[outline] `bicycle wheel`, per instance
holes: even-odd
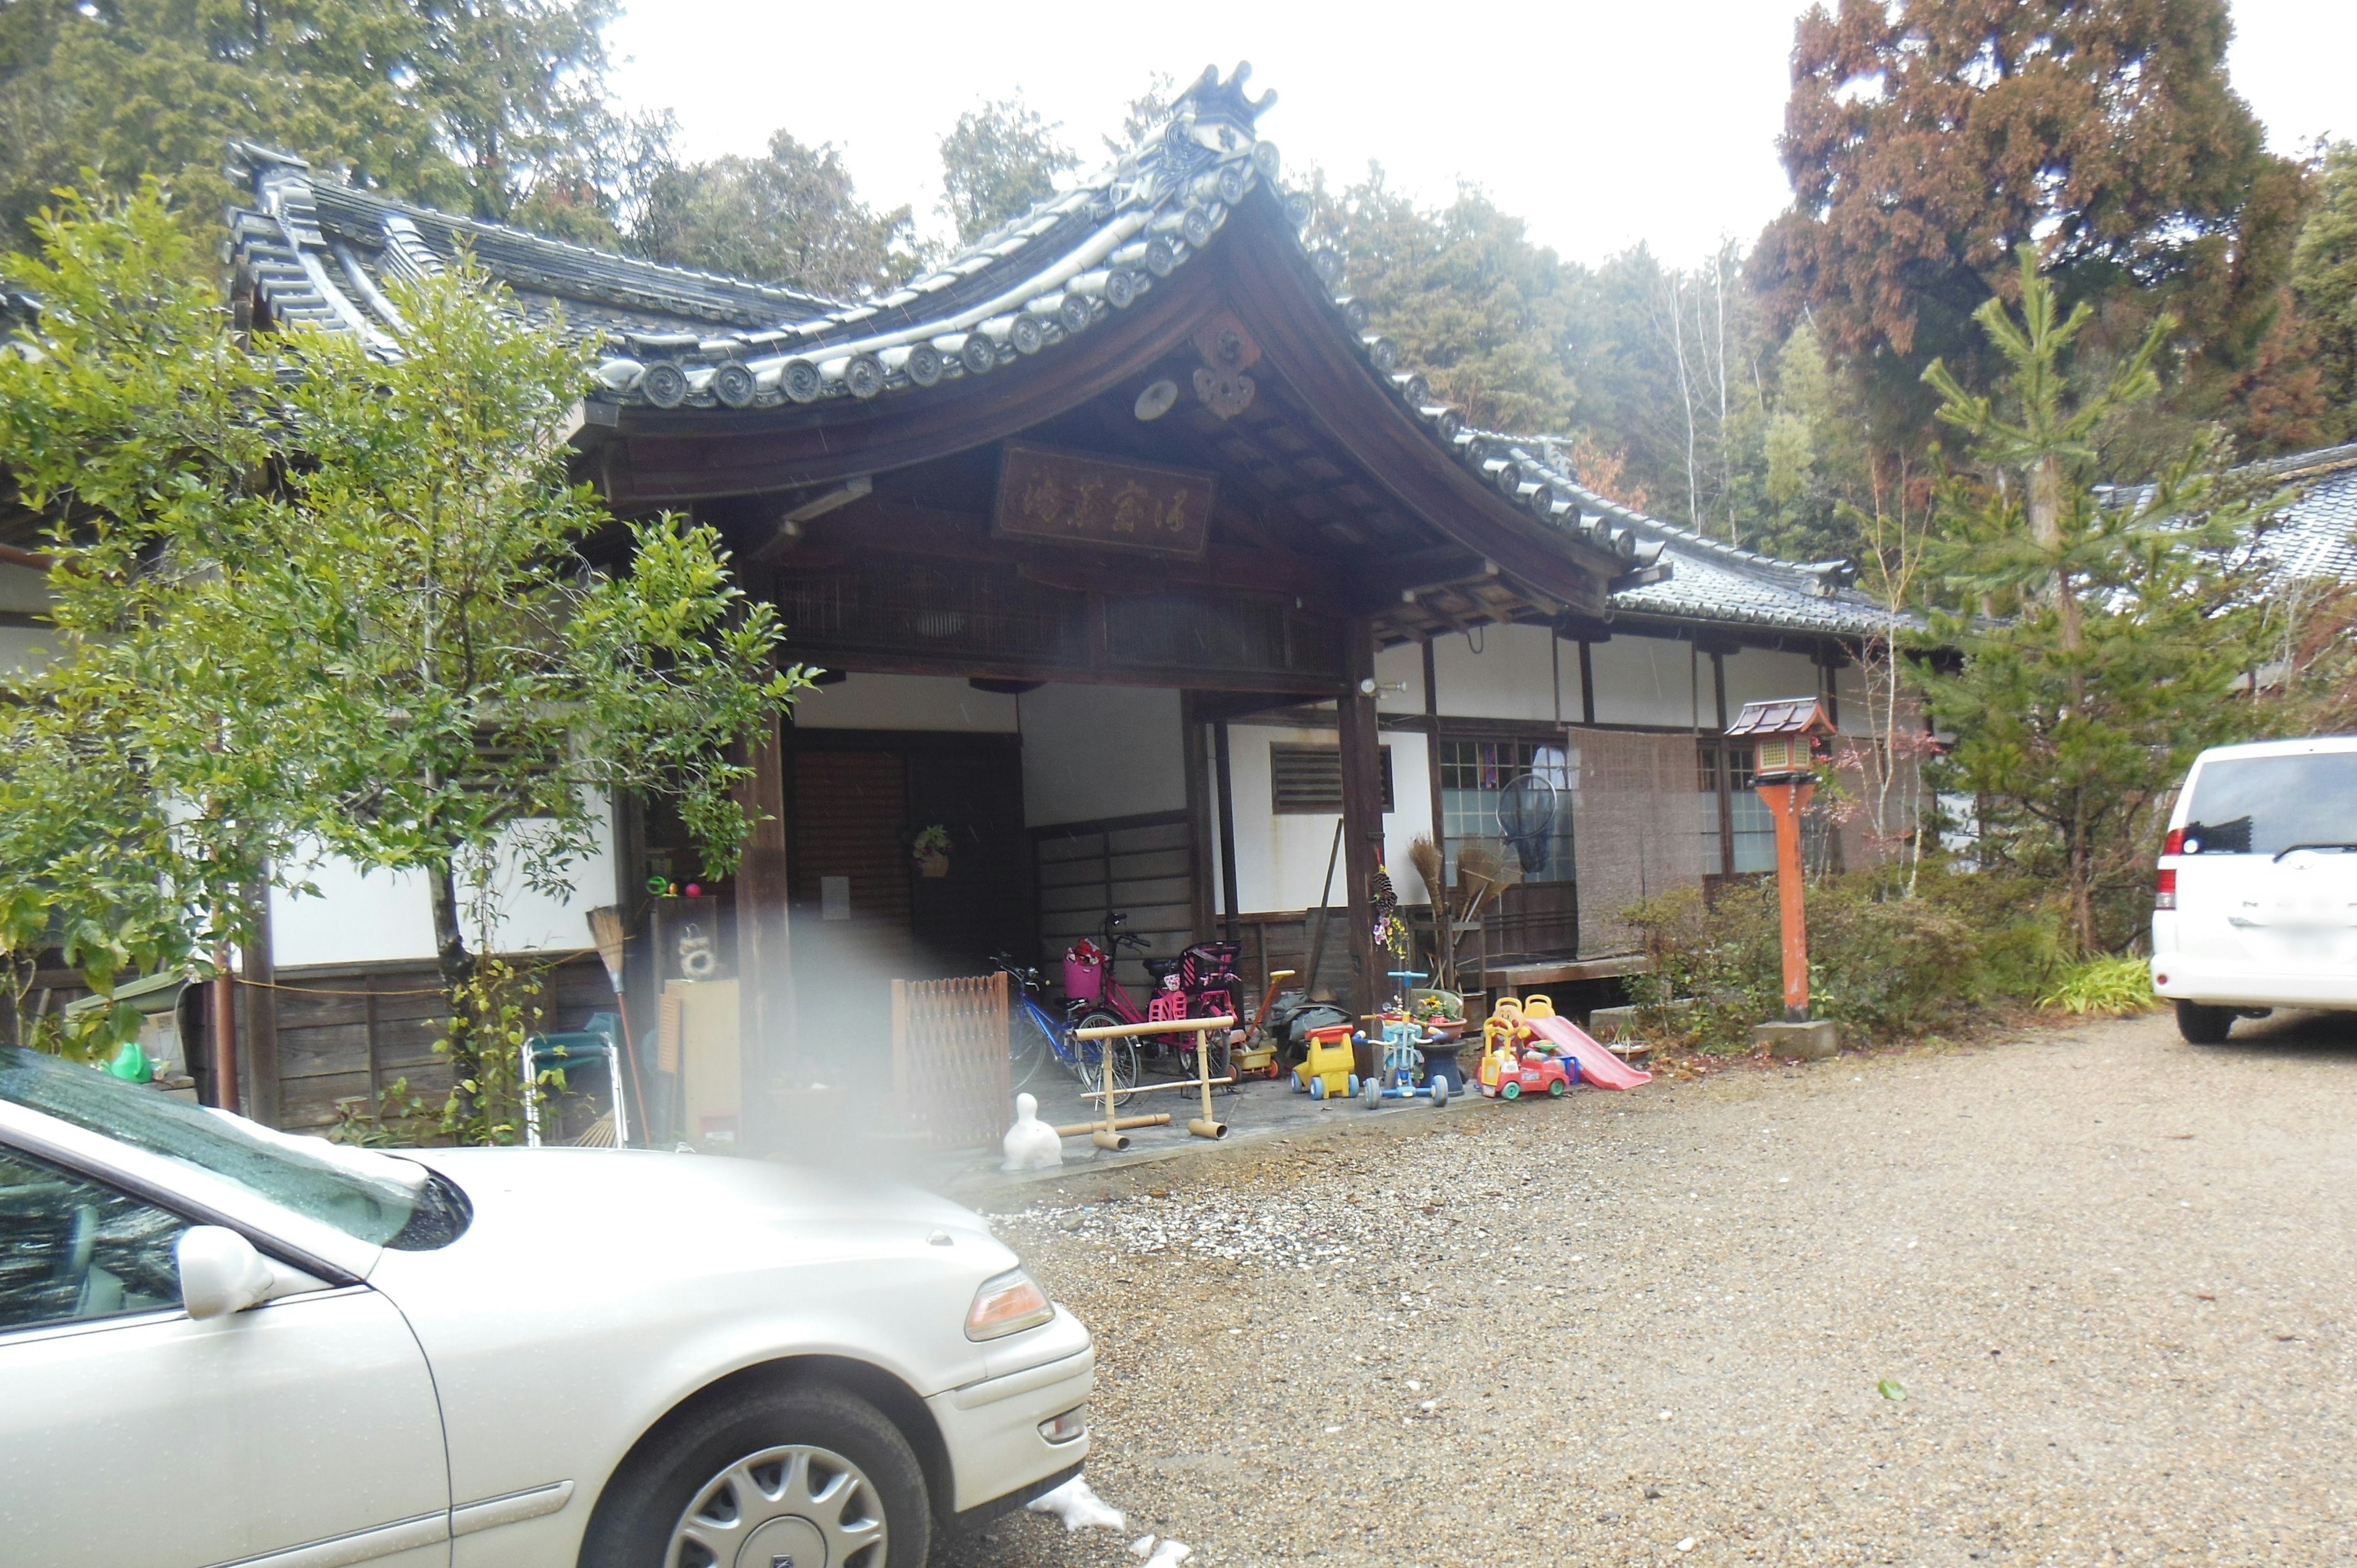
[[[1115,1037],[1105,1040],[1071,1041],[1074,1059],[1073,1070],[1086,1090],[1103,1090],[1104,1052],[1111,1050],[1114,1091],[1113,1103],[1116,1108],[1128,1101],[1138,1078],[1139,1061],[1135,1037]],[[1094,1010],[1082,1016],[1075,1028],[1090,1028],[1117,1026],[1124,1021],[1109,1011]]]
[[[1027,1006],[1018,1006],[1010,1021],[1009,1038],[1010,1089],[1020,1090],[1029,1082],[1045,1061],[1058,1055],[1055,1039],[1039,1013]]]

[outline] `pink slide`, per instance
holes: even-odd
[[[1612,1090],[1627,1090],[1651,1081],[1650,1072],[1630,1067],[1566,1017],[1528,1017],[1524,1020],[1535,1034],[1548,1041],[1577,1063],[1582,1081]]]

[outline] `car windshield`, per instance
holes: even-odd
[[[2302,845],[2357,850],[2357,751],[2213,758],[2200,767],[2183,834],[2185,854],[2256,854],[2273,856]]]
[[[0,1099],[163,1157],[190,1165],[366,1242],[404,1250],[427,1250],[447,1244],[465,1229],[468,1209],[463,1196],[447,1180],[414,1161],[277,1132],[234,1115],[197,1107],[155,1090],[131,1086],[97,1070],[23,1047],[0,1046]]]

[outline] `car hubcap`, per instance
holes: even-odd
[[[888,1535],[880,1500],[872,1483],[856,1466],[829,1450],[800,1444],[767,1449],[738,1460],[705,1484],[673,1529],[665,1568],[884,1568]]]

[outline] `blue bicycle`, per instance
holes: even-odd
[[[1072,1036],[1072,1025],[1056,1016],[1039,999],[1046,994],[1046,984],[1038,968],[1018,964],[1010,955],[999,954],[992,961],[1012,980],[1014,1010],[1009,1021],[1009,1062],[1011,1088],[1020,1090],[1051,1059],[1068,1070],[1088,1090],[1103,1089],[1104,1051],[1111,1048],[1115,1106],[1125,1102],[1140,1071],[1138,1052],[1135,1038],[1081,1041]]]

